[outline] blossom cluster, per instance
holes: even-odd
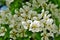
[[[1,25],[1,27],[0,27],[0,36],[4,36],[5,35],[5,33],[7,30],[5,27],[2,27],[2,24],[8,24],[9,25],[8,27],[9,27],[9,29],[11,29],[9,33],[10,33],[10,38],[13,38],[15,40],[17,37],[26,37],[29,36],[25,33],[28,30],[28,31],[31,31],[33,33],[41,32],[41,36],[42,36],[41,40],[49,40],[49,37],[51,37],[54,38],[54,35],[55,33],[58,33],[58,29],[53,19],[51,18],[51,15],[49,10],[51,10],[52,13],[52,15],[53,13],[57,13],[58,9],[56,8],[57,7],[57,5],[54,5],[50,3],[48,5],[46,2],[48,2],[48,0],[38,0],[36,1],[36,0],[31,1],[34,2],[32,4],[30,2],[26,2],[26,4],[22,4],[23,5],[23,7],[19,9],[19,11],[17,9],[15,9],[15,14],[13,16],[8,8],[6,11],[2,11],[0,12],[0,25]],[[39,13],[38,12],[34,10],[36,8],[42,7],[41,13]],[[9,3],[13,1],[9,1]],[[45,8],[47,8],[45,9]],[[57,11],[56,11],[57,10]],[[56,11],[56,12],[55,11]]]

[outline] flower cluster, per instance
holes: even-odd
[[[29,33],[31,31],[33,33],[41,32],[41,36],[42,36],[41,40],[49,40],[49,36],[50,37],[54,38],[54,34],[58,32],[57,26],[55,25],[54,21],[51,17],[50,11],[49,11],[50,9],[52,13],[57,13],[55,11],[59,9],[54,10],[52,9],[56,9],[54,8],[58,6],[57,5],[49,4],[45,3],[49,1],[48,0],[35,0],[31,1],[34,2],[32,4],[28,2],[26,2],[25,6],[23,3],[23,7],[19,9],[19,12],[16,8],[15,10],[15,14],[13,16],[11,13],[9,9],[6,11],[4,11],[0,12],[0,25],[3,24],[7,24],[10,26],[8,26],[10,30],[11,28],[10,33],[10,38],[16,39],[18,37],[26,37],[29,36],[25,33],[28,29]],[[0,36],[4,36],[6,31],[8,31],[4,28],[6,27],[0,27]],[[41,13],[39,13],[33,9],[37,8],[41,7],[42,7]],[[10,1],[9,3],[13,1],[14,0]],[[55,7],[52,7],[53,6]],[[44,9],[45,8],[47,9]]]

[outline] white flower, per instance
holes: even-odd
[[[36,16],[37,14],[37,12],[32,10],[31,9],[28,13],[33,16]]]
[[[49,36],[50,37],[54,38],[54,34],[52,33],[45,33],[47,34],[43,33],[43,38],[42,36],[41,40],[49,40]]]
[[[35,21],[31,23],[30,26],[29,31],[35,32],[39,32],[40,31],[39,27],[40,29],[40,22],[39,21]]]
[[[47,19],[46,25],[47,23],[47,25],[51,25],[53,23],[53,19]]]
[[[43,8],[41,14],[38,14],[39,19],[43,18],[45,14],[45,12]],[[40,16],[39,17],[39,15],[40,15]]]
[[[19,10],[21,14],[25,13],[25,10],[22,8],[19,9]]]
[[[14,26],[15,25],[11,24],[10,23],[9,28],[13,28]]]
[[[20,15],[23,17],[26,17],[26,14],[24,13]]]
[[[54,39],[54,33],[51,33],[51,32],[46,35],[53,37]]]
[[[58,30],[55,24],[51,24],[53,25],[46,25],[46,29],[53,33],[57,33],[57,29]]]
[[[17,30],[16,29],[12,29],[10,32],[10,38],[16,39]]]
[[[49,40],[47,33],[45,28],[43,28],[43,33],[41,33],[42,38],[40,39],[43,40]]]
[[[46,36],[44,37],[42,37],[41,40],[48,40],[50,39]]]
[[[42,9],[41,18],[42,18],[46,20],[52,15],[50,15],[49,13],[48,15],[49,11],[44,11],[44,9]]]
[[[4,36],[6,34],[4,33],[0,33],[0,36]]]
[[[8,30],[4,27],[1,27],[0,30],[0,36],[4,36],[6,31]]]
[[[52,24],[52,26],[53,30],[52,28],[53,33],[57,33],[58,31],[57,32],[58,28],[56,24]]]
[[[54,39],[54,33],[51,32],[49,33],[46,32],[47,29],[45,28],[43,28],[43,33],[41,33],[42,38],[40,39],[43,40],[49,40],[49,37],[53,37]]]
[[[29,6],[31,6],[31,3],[27,2],[25,3]]]
[[[23,24],[24,29],[28,29],[27,23],[24,21],[22,21],[22,26]]]
[[[45,12],[43,15],[43,18],[46,20],[49,18]]]
[[[1,27],[2,32],[3,31],[7,31],[7,30],[5,27]]]
[[[37,17],[33,17],[32,20],[37,20]]]
[[[31,26],[29,25],[33,22],[30,20],[25,21],[27,22],[23,21],[22,20],[22,24],[25,30],[26,29],[27,29]]]
[[[16,13],[14,16],[13,14],[13,18],[17,18],[17,17]]]
[[[44,5],[43,4],[49,1],[47,0],[37,0],[37,1],[40,5]]]
[[[31,24],[32,22],[32,20],[27,20],[27,23]]]
[[[41,19],[43,16],[42,12],[41,14],[38,14],[38,18]]]
[[[16,15],[18,12],[16,8],[15,11]]]
[[[35,1],[37,0],[33,0],[32,3],[33,3],[32,6],[34,8],[39,8],[40,5]]]
[[[24,4],[23,8],[27,13],[30,9],[30,7],[25,5]]]
[[[9,4],[15,0],[7,0],[5,1],[9,3]]]

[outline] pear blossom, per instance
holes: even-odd
[[[46,23],[47,24],[52,24],[53,23],[53,19],[48,19]]]
[[[35,21],[31,23],[30,26],[29,31],[35,32],[39,32],[40,31],[39,27],[40,29],[40,22],[39,21]]]
[[[24,28],[24,29],[28,29],[27,23],[23,21],[22,24]]]
[[[7,30],[5,27],[0,27],[0,36],[4,36]]]
[[[10,31],[10,38],[13,38],[15,40],[16,38],[17,30],[14,29]]]

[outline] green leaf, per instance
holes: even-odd
[[[41,33],[39,32],[37,33],[35,33],[35,39],[37,40],[41,40]]]
[[[57,36],[57,38],[55,34],[54,38],[55,37],[54,39],[56,40],[60,40],[60,35]]]
[[[22,40],[31,40],[27,37],[23,37],[25,38]]]
[[[33,35],[32,34],[32,32],[27,30],[25,33],[29,36]]]
[[[4,40],[4,36],[0,36],[0,40]]]
[[[38,8],[33,9],[36,11],[38,12],[36,13],[41,13],[42,8],[40,7]]]
[[[5,0],[0,0],[0,6],[3,5],[5,5]]]
[[[12,13],[13,16],[15,13],[15,9],[20,9],[18,8],[22,7],[22,0],[13,0],[15,1],[11,3],[10,6],[10,10]]]
[[[2,38],[0,38],[0,40],[2,40]]]
[[[27,37],[19,37],[15,40],[31,40]]]

